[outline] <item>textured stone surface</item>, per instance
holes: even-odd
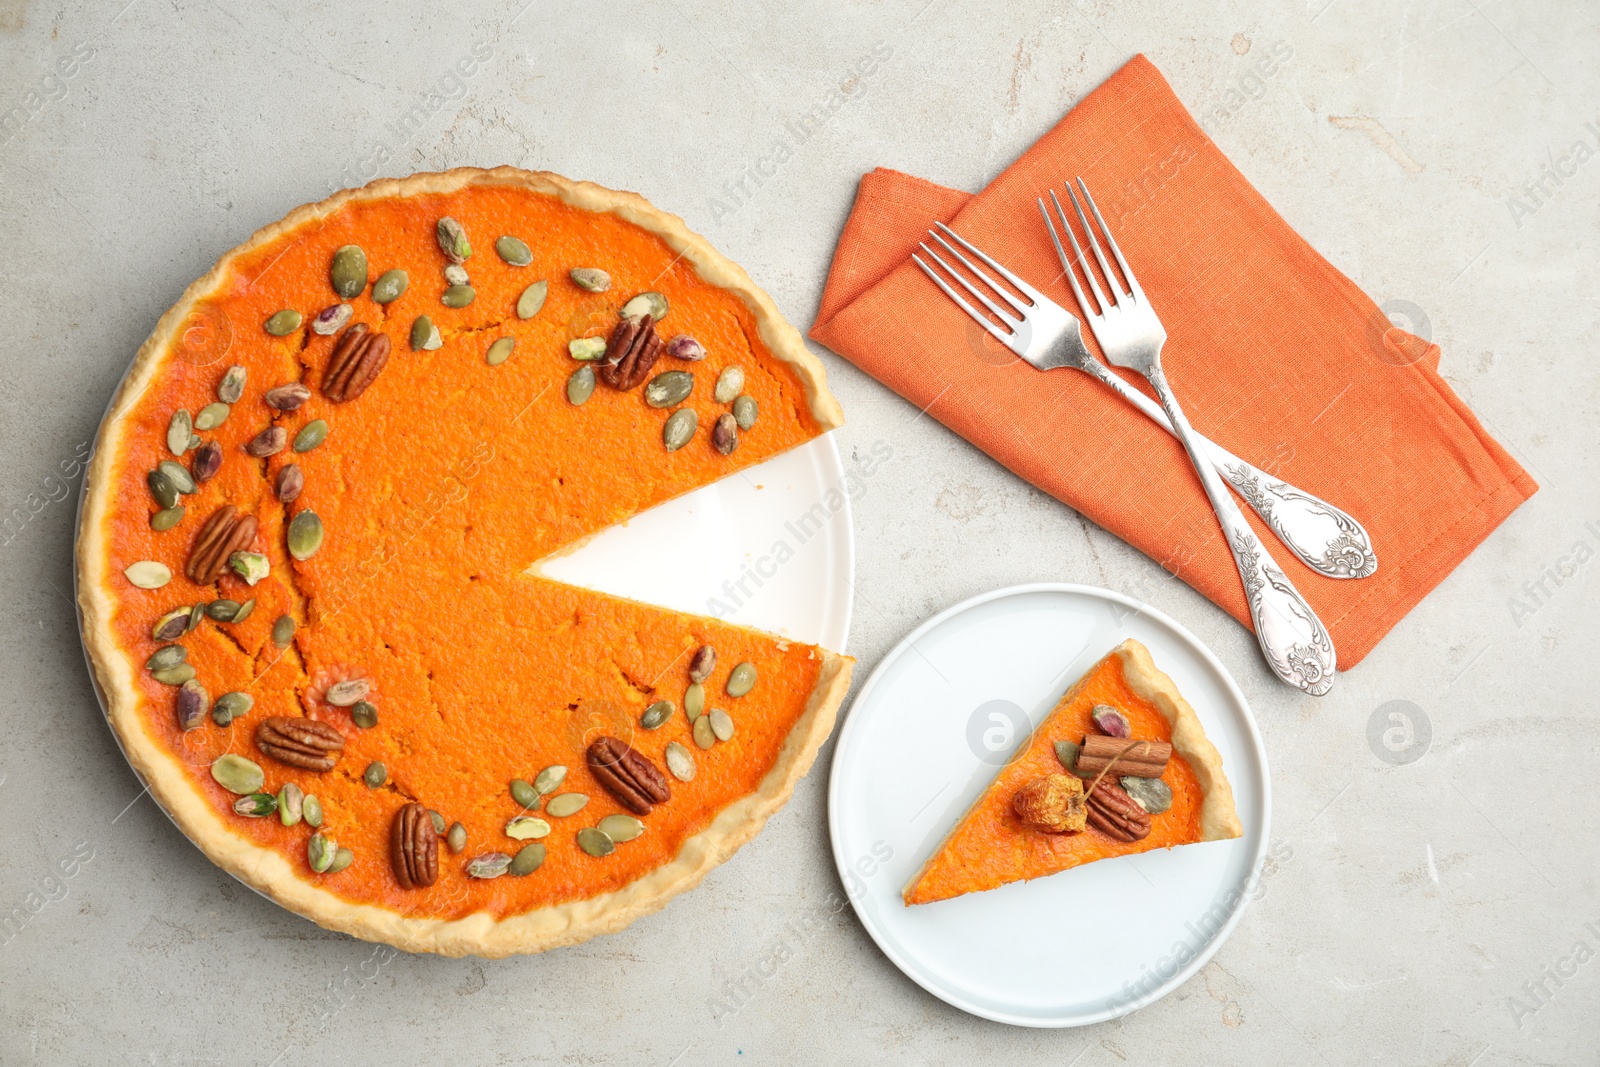
[[[121,0],[93,6],[0,0],[1,107],[0,212],[0,509],[0,677],[6,682],[0,729],[0,1063],[740,1063],[744,1062],[1509,1064],[1590,1062],[1600,1033],[1600,911],[1594,654],[1600,513],[1595,247],[1600,160],[1563,155],[1600,139],[1597,12],[1572,3],[1310,1],[1306,4],[984,3],[955,0],[819,5],[390,4],[376,9]],[[1135,51],[1146,50],[1232,160],[1321,252],[1443,346],[1445,374],[1545,488],[1321,702],[1298,698],[1268,678],[1246,633],[1141,556],[1018,480],[846,364],[825,358],[850,422],[839,435],[846,456],[886,441],[894,452],[855,504],[860,556],[852,650],[866,669],[928,613],[1002,584],[1062,578],[1136,592],[1194,629],[1234,671],[1258,713],[1274,768],[1276,866],[1230,943],[1178,993],[1119,1022],[1071,1032],[1021,1031],[969,1018],[922,993],[877,952],[843,902],[826,844],[825,774],[814,772],[764,834],[692,894],[619,935],[537,958],[493,962],[404,957],[321,930],[242,889],[181,838],[137,787],[94,706],[67,596],[77,469],[112,387],[160,312],[225,250],[296,205],[380,174],[510,161],[638,190],[686,219],[757,277],[796,324],[809,325],[858,173],[880,163],[968,189],[978,187]],[[1422,758],[1396,766],[1369,742],[1369,723],[1388,729],[1392,701],[1432,734]],[[830,110],[830,95],[880,42],[893,53]],[[1262,52],[1281,42],[1294,53],[1270,78],[1251,73]]]

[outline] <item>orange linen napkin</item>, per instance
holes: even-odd
[[[975,197],[882,168],[864,177],[841,237],[811,337],[847,358],[1022,477],[1134,545],[1248,626],[1248,609],[1237,572],[1194,472],[1176,441],[1089,377],[1071,370],[1038,373],[984,334],[908,260],[934,219],[942,220],[1062,305],[1077,310],[1034,200],[1067,178],[1083,176],[1169,333],[1162,362],[1195,428],[1251,462],[1346,509],[1368,528],[1380,563],[1376,575],[1362,580],[1330,580],[1306,568],[1248,511],[1263,541],[1330,629],[1343,668],[1354,664],[1538,486],[1478,422],[1437,373],[1439,348],[1391,326],[1376,305],[1296,234],[1201,131],[1152,64],[1139,55],[1101,86]]]

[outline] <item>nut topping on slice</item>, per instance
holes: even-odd
[[[671,791],[663,774],[649,759],[615,737],[601,737],[589,746],[586,757],[590,770],[603,787],[623,806],[641,816],[651,814],[653,806],[670,800]]]
[[[1128,793],[1108,779],[1102,778],[1090,783],[1087,804],[1087,820],[1089,825],[1119,841],[1132,843],[1148,836],[1151,830],[1151,816]]]
[[[420,803],[408,803],[397,811],[391,827],[390,858],[396,878],[403,889],[424,888],[434,885],[438,876],[438,835],[428,809]]]
[[[391,347],[389,339],[384,334],[373,334],[365,323],[358,323],[344,332],[334,346],[322,380],[322,391],[329,400],[340,403],[355,399],[371,385],[387,362]]]
[[[606,350],[611,360],[600,368],[600,376],[610,385],[618,390],[627,391],[643,382],[660,356],[664,346],[655,331],[654,318],[646,314],[636,318],[626,318],[619,322],[612,335]]]
[[[241,514],[234,505],[224,505],[212,513],[197,535],[190,551],[185,570],[186,575],[197,584],[207,585],[216,582],[225,572],[228,558],[235,552],[247,549],[254,540],[257,529],[257,519],[253,516]]]
[[[1065,774],[1050,774],[1032,780],[1014,794],[1012,806],[1018,818],[1028,827],[1049,833],[1065,833],[1082,831],[1086,828],[1087,814],[1082,780],[1074,776]]]
[[[332,725],[314,719],[291,717],[272,717],[261,721],[256,732],[256,743],[263,753],[280,762],[312,771],[321,772],[333,769],[344,747],[344,736]]]

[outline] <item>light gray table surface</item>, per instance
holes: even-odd
[[[1489,1065],[1594,1063],[1600,1043],[1597,741],[1600,397],[1595,252],[1600,215],[1600,9],[1556,0],[1061,3],[885,0],[822,4],[321,4],[113,0],[99,5],[0,0],[0,589],[0,917],[0,1064],[628,1063],[1245,1063]],[[1119,1021],[1072,1031],[1019,1030],[962,1015],[901,977],[845,908],[827,847],[824,760],[760,837],[689,895],[620,934],[537,957],[491,961],[399,956],[319,928],[240,887],[182,838],[139,789],[96,709],[68,597],[79,461],[130,355],[188,282],[259,226],[349,183],[465,164],[539,167],[645,193],[744,265],[797,325],[809,327],[858,175],[878,164],[977,190],[1115,68],[1142,50],[1156,62],[1205,129],[1293,226],[1388,309],[1443,346],[1443,374],[1543,487],[1320,702],[1272,681],[1245,631],[1143,556],[1026,484],[847,363],[819,349],[850,422],[837,435],[845,455],[888,441],[894,453],[855,503],[859,587],[849,649],[867,672],[919,620],[970,595],[1012,583],[1064,579],[1138,593],[1194,630],[1234,672],[1261,722],[1275,777],[1274,864],[1232,940],[1176,994]],[[781,142],[790,156],[737,203],[724,190]],[[876,44],[891,54],[831,112],[829,97]],[[753,972],[764,975],[735,1009],[722,991]],[[791,124],[817,109],[826,118],[800,143]],[[1264,76],[1255,64],[1280,43],[1291,56]]]

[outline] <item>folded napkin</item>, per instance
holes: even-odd
[[[1134,545],[1248,626],[1248,608],[1237,571],[1198,481],[1178,442],[1083,373],[1037,372],[983,333],[908,260],[933,220],[942,220],[1064,306],[1076,309],[1034,199],[1069,177],[1083,176],[1169,333],[1162,364],[1195,428],[1239,456],[1347,510],[1367,527],[1380,564],[1374,577],[1342,581],[1323,577],[1300,563],[1252,513],[1245,511],[1261,538],[1328,627],[1344,668],[1354,664],[1538,486],[1480,424],[1438,374],[1438,347],[1394,327],[1372,301],[1297,235],[1201,131],[1154,66],[1139,55],[1093,92],[983,191],[973,196],[882,168],[865,176],[838,245],[812,337],[842,355],[1016,473]]]

